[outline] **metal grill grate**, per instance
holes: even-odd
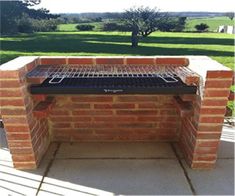
[[[51,82],[54,83],[61,82],[65,78],[101,78],[118,77],[122,78],[126,77],[131,78],[136,77],[140,78],[141,77],[159,77],[168,82],[177,82],[176,76],[181,75],[186,76],[194,74],[191,70],[184,66],[174,67],[176,66],[165,66],[143,65],[86,65],[72,66],[64,65],[56,66],[40,65],[28,74],[27,77],[35,77],[52,78]]]
[[[42,84],[31,86],[31,92],[34,93],[74,93],[142,93],[196,93],[196,86],[188,86],[182,82],[179,76],[186,77],[194,74],[191,70],[184,66],[174,66],[136,65],[64,65],[56,66],[40,65],[30,72],[28,73],[27,77],[32,78],[47,78]]]

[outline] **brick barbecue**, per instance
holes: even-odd
[[[201,56],[178,56],[166,57],[162,56],[146,57],[19,57],[0,66],[0,72],[1,114],[7,135],[8,144],[13,160],[15,168],[24,169],[31,169],[37,167],[51,142],[56,141],[74,142],[89,141],[115,142],[122,141],[161,141],[178,142],[188,164],[193,168],[206,169],[213,168],[216,162],[217,154],[226,107],[229,94],[229,89],[232,83],[233,72],[228,68],[207,57]],[[112,80],[108,79],[110,71],[116,77]],[[91,84],[92,78],[96,81],[89,90],[87,84]],[[160,80],[166,83],[160,88],[157,84]],[[129,89],[123,87],[123,80],[129,85]],[[66,82],[69,78],[75,81]],[[137,75],[141,80],[134,79]],[[90,74],[91,78],[85,78]],[[62,90],[60,84],[64,85]],[[127,75],[130,79],[126,80]],[[151,85],[147,84],[152,81]]]

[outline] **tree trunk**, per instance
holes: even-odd
[[[132,45],[132,47],[137,47],[138,45],[138,40],[139,42],[138,37],[138,31],[132,31],[131,41]]]

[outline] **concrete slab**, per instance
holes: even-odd
[[[196,194],[201,195],[234,195],[234,160],[232,159],[219,159],[216,164],[216,168],[211,170],[193,170],[188,167],[184,161],[184,165],[190,178],[194,188],[195,188],[196,192]]]
[[[111,143],[107,142],[105,143],[87,142],[82,143],[63,143],[60,148],[55,158],[112,158],[171,158],[175,159],[176,158],[173,152],[169,143],[161,143],[139,142],[121,142]]]
[[[50,170],[41,187],[39,196],[48,193],[67,195],[77,194],[108,195],[117,194],[138,195],[142,194],[146,195],[169,194],[175,195],[192,194],[182,170],[177,161],[173,159],[141,160],[85,160],[77,159],[69,160],[64,160],[57,159],[54,162]]]
[[[219,147],[218,154],[218,158],[221,159],[234,159],[234,145],[235,143],[230,141],[231,142],[227,141],[223,141],[221,140]]]
[[[0,195],[36,195],[38,189],[50,160],[49,158],[45,157],[41,163],[38,169],[34,170],[18,170],[13,168],[13,165],[10,152],[7,148],[0,148]],[[48,152],[52,152],[51,148]],[[50,155],[49,153],[47,156]]]
[[[5,129],[0,128],[0,148],[7,148],[8,147],[6,138],[6,134],[4,130]]]

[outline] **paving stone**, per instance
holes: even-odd
[[[57,158],[176,158],[173,152],[169,143],[138,142],[118,142],[114,143],[108,142],[104,143],[88,142],[82,143],[64,143],[61,145],[56,157]]]
[[[234,144],[235,144],[234,142],[224,141],[221,140],[219,147],[218,154],[218,158],[221,159],[219,158],[226,159],[234,159]]]
[[[234,195],[234,160],[232,159],[218,159],[215,168],[211,170],[193,170],[191,169],[184,163],[185,166],[192,183],[198,195]]]
[[[167,194],[181,195],[185,194],[189,195],[191,192],[188,184],[182,170],[176,159],[137,160],[83,160],[79,159],[79,160],[74,159],[72,160],[55,160],[50,170],[41,187],[39,195],[45,195],[48,191],[55,194],[70,195],[77,193],[78,194],[102,195],[121,194],[136,195],[142,194],[146,195]]]

